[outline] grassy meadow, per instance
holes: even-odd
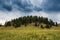
[[[60,40],[60,27],[55,27],[48,29],[45,28],[43,29],[37,27],[31,26],[29,26],[25,27],[23,26],[19,28],[7,27],[0,27],[0,40]]]

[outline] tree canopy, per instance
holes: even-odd
[[[23,16],[25,17],[20,17],[7,22],[5,22],[5,26],[9,26],[20,27],[22,25],[28,26],[26,25],[33,23],[34,23],[34,26],[40,26],[38,25],[42,23],[46,24],[46,27],[49,28],[49,25],[51,27],[55,25],[55,21],[54,23],[53,20],[50,19],[49,21],[49,19],[45,17],[42,17],[38,16],[40,17],[36,16]],[[56,21],[56,25],[57,27],[57,23]]]

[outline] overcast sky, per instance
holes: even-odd
[[[0,0],[0,23],[4,24],[5,22],[10,20],[16,18],[27,15],[31,15],[36,16],[34,15],[39,16],[48,17],[50,19],[54,20],[56,23],[56,20],[59,24],[60,22],[60,0]]]

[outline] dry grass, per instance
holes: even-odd
[[[54,28],[48,29],[43,29],[36,27],[30,26],[24,27],[25,26],[18,28],[8,27],[4,28],[6,27],[1,27],[0,30],[0,40],[60,40],[60,29],[58,30],[59,29]],[[59,28],[60,27],[56,27]]]

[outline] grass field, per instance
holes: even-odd
[[[0,40],[60,40],[60,28],[58,27],[53,28],[49,29],[43,29],[36,27],[30,26],[32,27],[26,26],[28,27],[22,27],[18,28],[8,27],[4,28],[6,27],[0,27]]]

